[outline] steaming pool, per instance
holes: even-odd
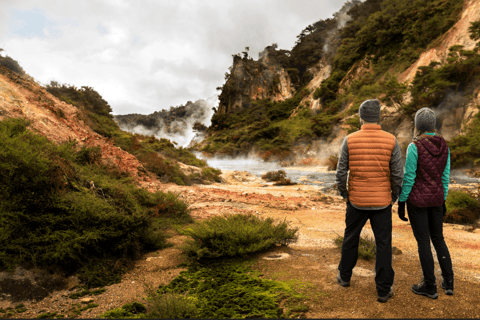
[[[229,170],[246,171],[259,177],[270,171],[285,170],[287,179],[288,178],[293,182],[301,184],[316,185],[322,187],[322,189],[328,189],[332,187],[335,182],[335,171],[327,171],[326,167],[283,167],[274,162],[265,162],[261,159],[247,158],[235,158],[237,159],[219,158],[205,159],[200,154],[196,154],[197,158],[205,160],[210,167],[222,170]]]
[[[249,158],[238,158],[234,159],[224,158],[220,158],[204,159],[199,152],[196,157],[205,160],[210,167],[222,170],[231,170],[246,171],[259,177],[267,172],[272,171],[284,170],[286,173],[286,177],[299,184],[315,185],[320,187],[323,192],[332,192],[331,188],[335,183],[335,171],[329,171],[324,167],[283,167],[274,162],[265,162],[261,159]],[[461,169],[452,169],[450,176],[450,183],[454,183],[462,185],[476,184],[480,184],[480,179],[476,178],[470,177],[463,173]]]

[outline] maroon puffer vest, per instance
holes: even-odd
[[[418,158],[416,176],[414,184],[407,200],[412,204],[419,207],[424,207],[441,206],[444,201],[444,197],[442,177],[448,158],[448,147],[446,142],[442,137],[423,135],[418,140],[414,142],[417,148]]]

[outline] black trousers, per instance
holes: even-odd
[[[392,206],[379,210],[361,210],[354,207],[349,203],[347,203],[346,218],[346,225],[342,247],[342,251],[341,260],[338,268],[341,278],[345,281],[350,281],[353,269],[357,263],[360,234],[366,222],[369,219],[375,237],[376,249],[376,260],[375,267],[376,275],[375,279],[377,292],[380,296],[384,296],[388,294],[393,283],[394,277],[394,272],[392,266]]]
[[[418,253],[426,285],[430,287],[436,286],[436,282],[434,270],[434,262],[430,243],[430,239],[436,251],[443,278],[447,281],[453,281],[454,276],[453,272],[452,263],[448,248],[444,240],[443,233],[443,206],[431,207],[417,207],[407,202],[407,210],[413,232],[418,245]]]

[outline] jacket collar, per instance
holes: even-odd
[[[378,124],[365,124],[361,126],[361,130],[380,130],[382,129],[380,125]]]

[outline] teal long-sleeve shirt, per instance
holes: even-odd
[[[407,150],[407,155],[406,159],[404,177],[403,181],[402,190],[398,201],[403,202],[407,201],[409,195],[413,187],[415,181],[417,168],[418,157],[417,148],[414,143],[410,143]],[[450,169],[450,151],[448,148],[448,155],[447,162],[446,166],[442,175],[442,179],[444,194],[444,200],[446,200],[448,192]],[[428,135],[435,135],[435,133],[425,133]]]

